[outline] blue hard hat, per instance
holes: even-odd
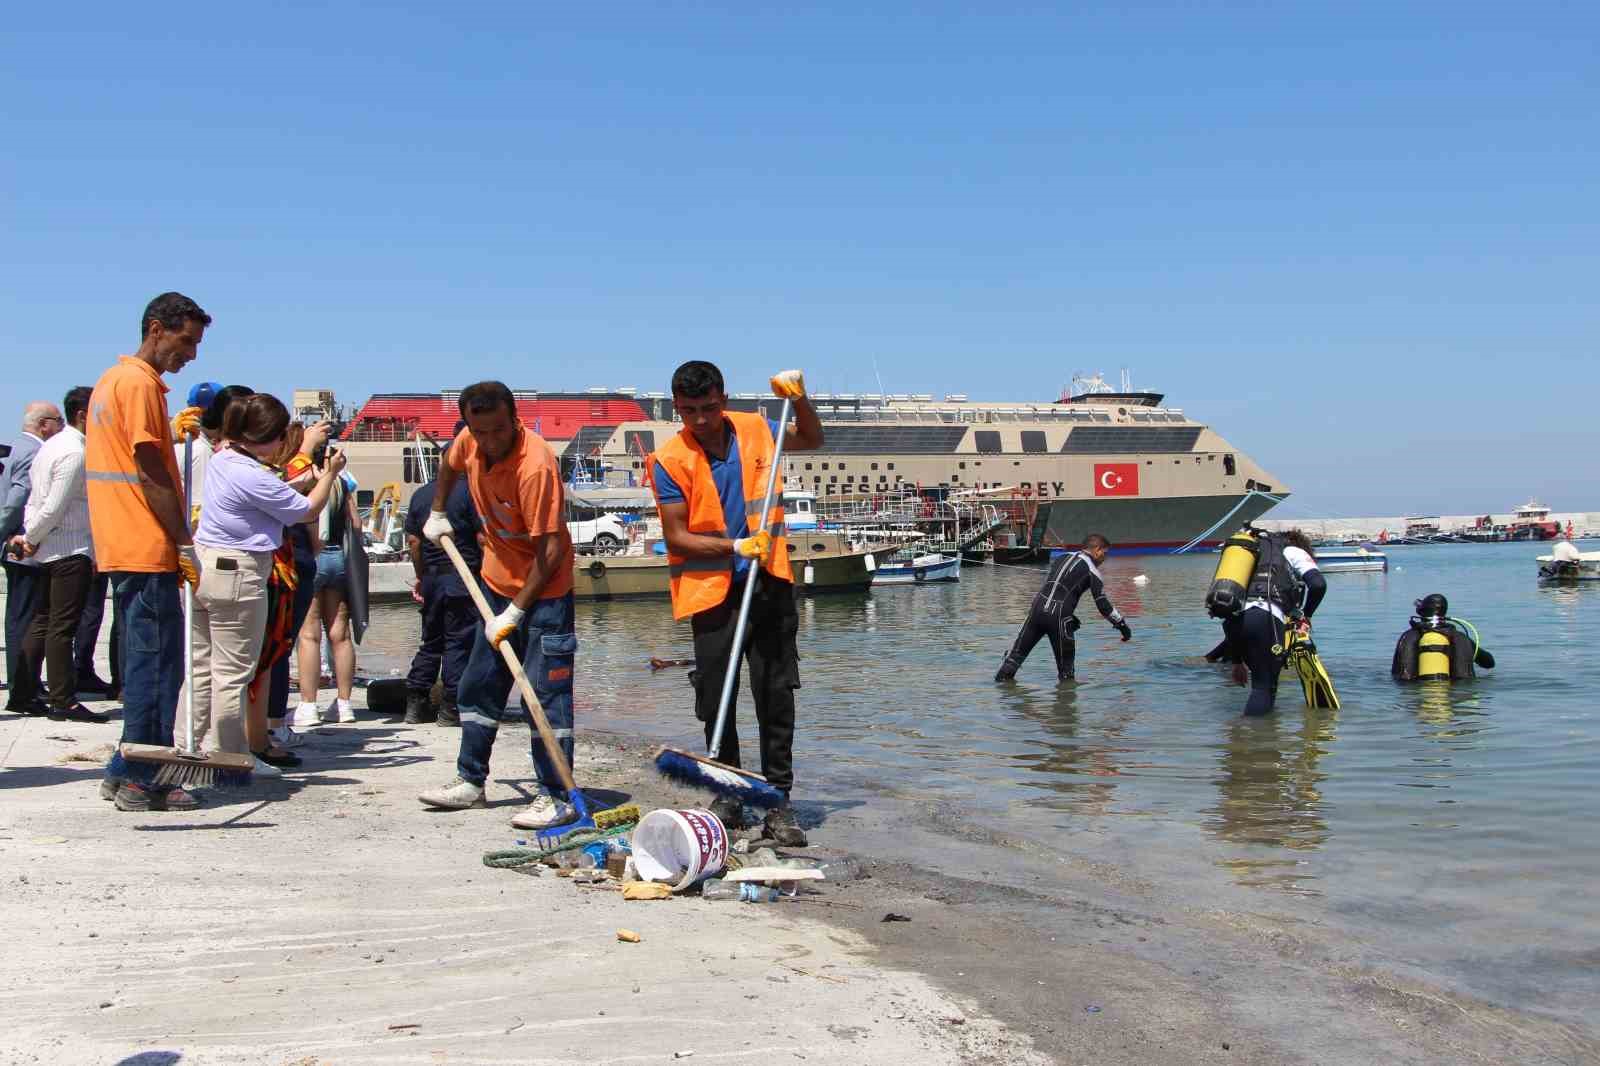
[[[209,408],[217,395],[225,387],[219,382],[208,381],[195,384],[189,391],[187,402],[188,407],[198,407],[204,410]]]

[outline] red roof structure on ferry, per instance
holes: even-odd
[[[450,439],[460,418],[456,397],[437,394],[375,394],[361,406],[341,435],[344,440],[402,441],[419,429],[441,443]],[[570,440],[584,427],[594,425],[615,426],[625,421],[647,421],[646,412],[636,401],[612,396],[576,396],[565,394],[556,396],[516,399],[517,413],[523,424],[549,440]]]

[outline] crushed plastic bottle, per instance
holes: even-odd
[[[708,900],[719,901],[734,901],[754,903],[768,903],[777,901],[781,895],[778,889],[764,886],[751,882],[733,882],[722,879],[712,879],[702,883],[702,897]]]
[[[859,862],[851,856],[843,856],[838,858],[828,859],[818,862],[812,867],[822,872],[824,880],[834,882],[855,880],[863,877],[863,870]]]

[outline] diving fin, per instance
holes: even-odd
[[[1307,707],[1339,710],[1340,703],[1332,682],[1313,645],[1307,642],[1297,645],[1292,651],[1291,656],[1294,660],[1295,670],[1301,681]]]

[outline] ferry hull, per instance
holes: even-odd
[[[1201,544],[1215,547],[1240,526],[1263,516],[1274,504],[1270,498],[1241,494],[1152,498],[1093,498],[1051,501],[1038,504],[1029,539],[1029,547],[1034,550],[1080,546],[1085,534],[1100,533],[1112,543],[1112,554],[1148,554],[1170,552],[1216,527]]]

